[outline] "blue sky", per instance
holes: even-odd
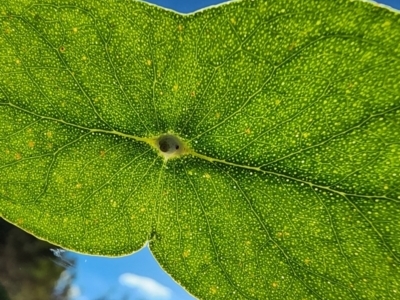
[[[400,9],[400,0],[382,0],[380,1],[375,1],[377,2],[385,4],[397,9]]]
[[[73,300],[95,300],[108,293],[107,300],[121,300],[123,295],[129,295],[129,300],[166,300],[170,299],[177,300],[195,299],[173,281],[170,276],[163,271],[155,260],[147,247],[145,247],[134,255],[118,258],[110,258],[98,257],[68,253],[67,255],[76,259],[76,266],[75,270],[77,276],[74,282],[75,287]],[[150,0],[149,2],[184,13],[192,12],[205,7],[227,1],[220,0]],[[400,0],[383,0],[378,2],[386,4],[395,8],[400,9]]]
[[[107,300],[120,300],[126,295],[130,296],[129,300],[139,299],[148,300],[186,300],[195,299],[173,281],[170,276],[163,271],[153,257],[148,247],[144,247],[143,249],[133,255],[116,258],[99,257],[72,253],[68,253],[67,256],[76,259],[76,264],[75,271],[77,276],[74,282],[75,287],[74,291],[75,295],[74,300],[94,300],[102,296],[107,295]]]

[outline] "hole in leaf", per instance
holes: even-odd
[[[168,134],[162,136],[158,138],[157,145],[160,151],[164,156],[168,158],[173,157],[178,155],[182,155],[184,148],[181,140],[177,137],[173,135]]]
[[[170,150],[170,146],[168,142],[169,141],[163,140],[159,142],[160,150],[163,152],[168,152]]]

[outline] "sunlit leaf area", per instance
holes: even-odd
[[[57,300],[204,299],[400,299],[400,31],[400,2],[387,0],[388,6],[369,1],[353,0],[309,0],[170,1],[158,0],[153,3],[129,0],[1,0],[0,9],[0,300],[51,299]]]

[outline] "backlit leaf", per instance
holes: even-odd
[[[164,269],[194,295],[203,299],[397,299],[400,287],[400,17],[398,13],[367,2],[342,0],[287,1],[237,1],[188,15],[182,15],[140,2],[116,0],[73,0],[59,1],[1,0],[0,10],[0,216],[40,238],[78,252],[114,256],[132,253],[149,241],[151,250]]]

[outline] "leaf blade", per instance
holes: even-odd
[[[29,5],[22,8],[10,0],[1,5],[6,16],[2,18],[0,119],[3,125],[0,140],[1,207],[0,215],[44,239],[78,251],[107,255],[121,255],[137,250],[147,241],[162,266],[199,298],[241,298],[254,299],[275,298],[395,298],[399,280],[398,230],[399,218],[399,118],[400,30],[399,15],[364,2],[337,1],[291,2],[239,1],[191,15],[182,16],[137,2],[127,4],[109,0],[87,4],[74,0],[60,6],[55,0],[42,5]],[[187,156],[165,161],[157,153],[156,137],[166,133],[180,135],[190,148]]]

